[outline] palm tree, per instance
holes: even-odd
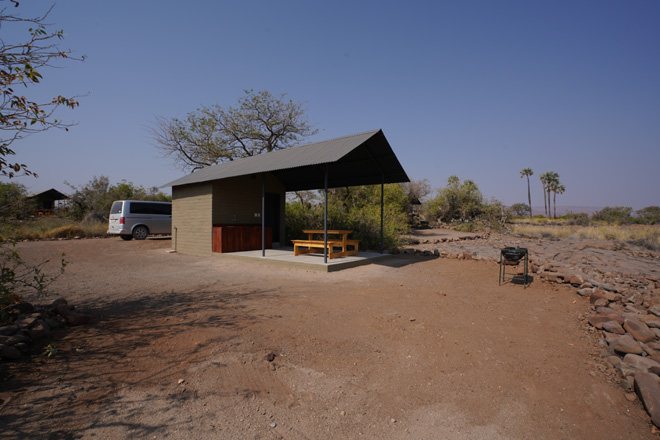
[[[548,217],[548,204],[546,194],[546,189],[548,181],[548,172],[541,174],[539,177],[542,184],[544,199],[544,209],[546,217]]]
[[[547,180],[546,187],[548,203],[548,216],[550,216],[552,212],[551,205],[551,201],[550,196],[551,192],[555,191],[556,187],[560,184],[559,181],[559,175],[555,172],[550,171],[546,173],[547,175]],[[556,215],[556,206],[554,209]]]
[[[528,195],[529,211],[530,219],[532,216],[532,212],[531,197],[530,186],[529,177],[533,175],[533,170],[530,168],[524,168],[524,169],[520,171],[520,177],[522,178],[526,176],[527,177],[528,191]]]
[[[551,171],[541,174],[540,178],[543,185],[544,195],[544,203],[545,207],[546,217],[550,217],[552,213],[552,201],[550,197],[551,193],[555,187],[559,184],[559,176],[556,172]]]
[[[554,200],[553,205],[554,203],[554,218],[556,218],[556,195],[558,194],[562,194],[564,193],[566,189],[564,185],[559,183],[558,179],[557,181],[557,185],[553,187],[554,197],[553,195]]]

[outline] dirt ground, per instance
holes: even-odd
[[[498,285],[498,266],[492,262],[426,258],[400,254],[383,263],[328,273],[168,253],[171,241],[160,239],[126,242],[116,238],[22,243],[19,250],[28,259],[57,258],[62,251],[71,263],[53,288],[80,310],[92,314],[92,323],[60,333],[51,343],[58,351],[52,358],[40,354],[9,365],[9,375],[0,386],[0,436],[4,439],[114,439],[118,438],[219,439],[404,439],[658,439],[640,402],[629,402],[604,368],[596,337],[579,318],[589,310],[589,303],[572,289],[535,280],[527,290],[515,284]]]

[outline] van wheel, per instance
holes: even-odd
[[[148,235],[148,229],[144,226],[138,226],[133,229],[132,236],[134,238],[137,240],[145,240]]]
[[[123,240],[128,241],[133,239],[133,236],[131,235],[120,235],[120,236]]]

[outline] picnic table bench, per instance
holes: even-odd
[[[328,255],[329,259],[345,256],[358,255],[358,245],[360,240],[349,240],[348,235],[354,231],[350,230],[327,230],[328,235],[341,235],[341,239],[334,238],[327,241]],[[324,230],[303,230],[308,236],[308,240],[292,240],[294,247],[294,256],[316,252],[319,250],[323,251],[325,245],[324,240],[314,239],[314,235],[323,234]],[[334,248],[341,248],[341,251],[335,251]],[[352,246],[353,250],[348,250],[348,246]]]

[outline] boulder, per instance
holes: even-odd
[[[571,284],[576,287],[580,286],[584,283],[584,279],[582,276],[578,275],[574,275],[570,277],[569,276],[568,282]]]
[[[588,321],[592,326],[597,328],[598,329],[602,329],[604,323],[609,322],[614,320],[610,315],[604,314],[595,314],[597,315],[592,315],[588,317]]]
[[[648,308],[648,312],[653,314],[657,316],[660,316],[660,304],[656,305],[652,305],[652,306]]]
[[[641,320],[648,326],[652,328],[660,328],[660,317],[657,316],[653,314],[649,314],[644,316],[643,316]]]
[[[61,297],[56,299],[51,303],[51,307],[55,308],[61,304],[66,305],[68,305],[68,303],[66,299]]]
[[[593,304],[598,300],[601,299],[607,299],[604,290],[600,288],[596,288],[594,289],[593,289],[591,294],[590,297],[590,303]]]
[[[607,362],[614,367],[615,367],[621,362],[622,362],[621,358],[620,358],[617,356],[608,356],[607,358]]]
[[[637,365],[627,363],[627,362],[622,361],[617,364],[615,368],[621,376],[626,377],[633,377],[639,373],[648,373],[648,369]]]
[[[623,325],[624,329],[636,340],[644,343],[653,341],[656,339],[656,335],[646,324],[639,320],[633,319],[626,319]]]
[[[15,325],[8,325],[0,327],[0,335],[9,336],[13,335],[14,334],[19,330],[18,326],[14,324]]]
[[[624,353],[641,354],[643,350],[639,343],[631,336],[627,334],[617,338],[612,344],[612,349],[620,353]]]
[[[599,307],[606,307],[609,303],[610,302],[606,299],[604,298],[600,298],[593,302],[593,304],[594,306]]]
[[[633,305],[634,304],[629,304],[625,306],[625,311],[630,313],[634,313],[642,315],[646,315],[648,314],[646,310],[643,306]]]
[[[60,305],[56,307],[56,312],[66,320],[69,325],[74,326],[83,325],[87,323],[90,319],[89,315],[84,314],[78,312],[74,310],[70,310],[68,306],[64,305]]]
[[[653,367],[660,368],[660,363],[648,358],[639,355],[631,354],[626,354],[623,359],[623,363],[624,362],[634,366],[641,368],[647,371]]]
[[[20,315],[15,321],[19,328],[22,329],[28,329],[35,325],[39,319],[39,316],[31,315]]]
[[[651,417],[652,423],[660,428],[660,378],[654,374],[646,373],[639,373],[635,375],[635,392],[643,403],[646,410]]]
[[[590,297],[591,293],[592,295],[593,289],[591,288],[581,288],[577,290],[577,293],[581,296],[586,297]]]
[[[615,334],[621,335],[625,334],[625,331],[623,327],[617,322],[613,320],[609,320],[611,321],[604,322],[601,327],[602,329]]]
[[[0,344],[0,358],[11,359],[18,359],[22,356],[20,350],[12,346],[3,344]]]
[[[28,330],[28,334],[31,339],[35,340],[47,338],[51,336],[51,331],[49,326],[44,320],[40,320]]]

